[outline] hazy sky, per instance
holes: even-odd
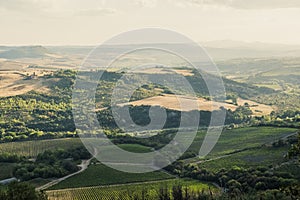
[[[300,44],[300,0],[0,0],[0,45],[23,45],[27,44],[58,45],[70,44],[79,45],[96,45],[116,34],[129,30],[147,27],[157,27],[170,29],[182,33],[196,41],[225,40],[259,41],[273,43]]]

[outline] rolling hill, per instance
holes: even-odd
[[[42,46],[20,46],[22,47],[17,47],[1,52],[0,53],[0,58],[10,59],[29,58],[37,58],[50,57],[52,54],[53,53],[46,48]]]

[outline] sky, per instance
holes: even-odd
[[[185,35],[195,41],[231,40],[252,42],[257,41],[269,43],[294,44],[300,45],[300,0],[179,0],[0,0],[0,45],[97,45],[117,34],[135,29],[152,27],[169,29]]]

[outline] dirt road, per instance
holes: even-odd
[[[54,185],[55,185],[64,180],[80,173],[86,170],[88,167],[90,163],[93,158],[93,157],[88,160],[82,160],[82,163],[79,165],[77,166],[81,168],[80,170],[74,173],[70,174],[66,176],[52,181],[44,185],[37,188],[35,189],[38,190],[44,190]]]

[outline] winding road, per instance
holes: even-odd
[[[76,172],[63,177],[52,181],[48,183],[37,188],[35,189],[38,190],[44,190],[54,185],[55,185],[64,180],[80,173],[86,170],[88,167],[91,161],[94,157],[91,158],[87,160],[82,160],[82,163],[77,167],[80,167],[80,170]]]
[[[78,171],[72,174],[70,174],[66,176],[52,181],[44,185],[37,188],[35,189],[38,190],[44,190],[54,185],[55,185],[64,180],[80,173],[86,170],[88,167],[91,161],[94,157],[91,158],[87,160],[82,160],[82,164],[78,165],[81,169]],[[218,156],[217,157],[205,160],[199,160],[195,162],[191,162],[193,163],[197,163],[197,164],[201,163],[208,162],[226,157],[230,156],[234,154],[243,151],[248,150],[251,148],[246,148],[229,154]],[[282,139],[285,140],[289,137],[298,134],[298,132],[294,132],[294,133],[289,134],[278,139]],[[130,165],[135,165],[132,163],[119,163],[117,164]],[[216,186],[221,187],[217,185],[219,184],[214,183]],[[123,184],[116,184],[119,185],[125,185]],[[257,147],[252,147],[255,148],[259,148]],[[267,142],[266,144],[268,144]],[[96,149],[95,150],[96,152]]]

